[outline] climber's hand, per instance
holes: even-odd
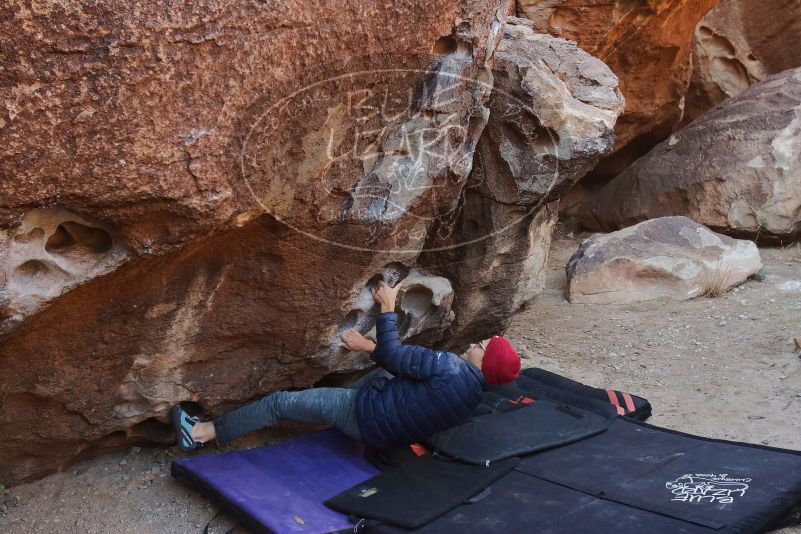
[[[365,337],[353,328],[350,328],[340,333],[340,337],[347,348],[353,351],[360,352],[366,352],[371,353],[375,348],[375,343]]]
[[[390,312],[395,311],[395,305],[396,297],[401,285],[400,281],[396,284],[394,288],[389,286],[385,281],[382,280],[378,282],[377,287],[372,289],[372,294],[375,301],[380,305],[381,313]]]

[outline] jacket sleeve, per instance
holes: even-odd
[[[384,312],[377,317],[376,332],[377,342],[375,350],[371,354],[371,359],[394,375],[401,375],[420,380],[428,379],[440,373],[449,368],[449,359],[456,357],[445,351],[438,351],[415,345],[405,345],[400,342],[397,326],[397,315],[393,312]]]

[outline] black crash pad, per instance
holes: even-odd
[[[417,529],[407,529],[387,524],[369,524],[363,531],[369,533],[396,534],[413,532],[423,534],[485,534],[490,532],[540,534],[595,534],[607,532],[618,534],[710,534],[714,532],[707,528],[593,496],[518,472],[514,470],[493,484],[489,495],[477,503],[458,506],[435,520]]]
[[[768,524],[801,500],[801,452],[723,440],[716,440],[673,431],[618,417],[606,432],[569,446],[524,458],[517,469],[521,472],[589,494],[718,530],[734,532],[754,532]]]
[[[324,505],[340,512],[362,518],[381,521],[412,528],[425,524],[469,499],[475,498],[493,482],[505,475],[515,467],[519,461],[516,457],[500,461],[488,466],[477,466],[426,455],[404,463],[399,467],[371,478],[327,500]]]
[[[801,499],[801,452],[694,436],[619,417],[612,422],[606,431],[561,447],[549,449],[524,457],[513,471],[493,484],[487,497],[477,503],[460,505],[418,529],[410,530],[384,524],[369,526],[368,532],[415,532],[431,534],[462,532],[594,533],[598,532],[666,534],[681,533],[757,533],[775,527]]]
[[[482,465],[502,459],[531,453],[573,442],[604,431],[608,423],[607,419],[599,415],[566,405],[546,400],[540,400],[510,412],[496,412],[472,418],[466,423],[437,434],[425,441],[427,446],[438,453],[473,464]]]

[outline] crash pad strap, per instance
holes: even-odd
[[[622,391],[620,392],[624,399],[626,405],[627,413],[631,413],[632,412],[636,409],[632,398],[630,394]]]
[[[651,413],[650,403],[644,398],[625,392],[617,390],[592,387],[552,372],[537,368],[528,368],[521,372],[520,376],[514,385],[517,389],[532,392],[537,399],[545,398],[551,400],[563,402],[604,415],[608,413],[612,416],[624,415],[630,418],[641,420],[647,419]],[[510,387],[501,388],[501,392],[505,389],[511,389]]]
[[[619,415],[625,415],[625,411],[620,405],[617,398],[615,391],[610,389],[606,389],[606,392],[609,398],[610,403],[614,406],[616,410]]]
[[[423,456],[429,454],[429,452],[427,448],[426,448],[422,445],[418,443],[414,443],[409,446],[413,453],[417,456]]]

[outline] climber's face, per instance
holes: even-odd
[[[461,356],[464,359],[480,369],[483,359],[487,344],[490,340],[490,338],[474,343],[470,344],[467,349]]]

